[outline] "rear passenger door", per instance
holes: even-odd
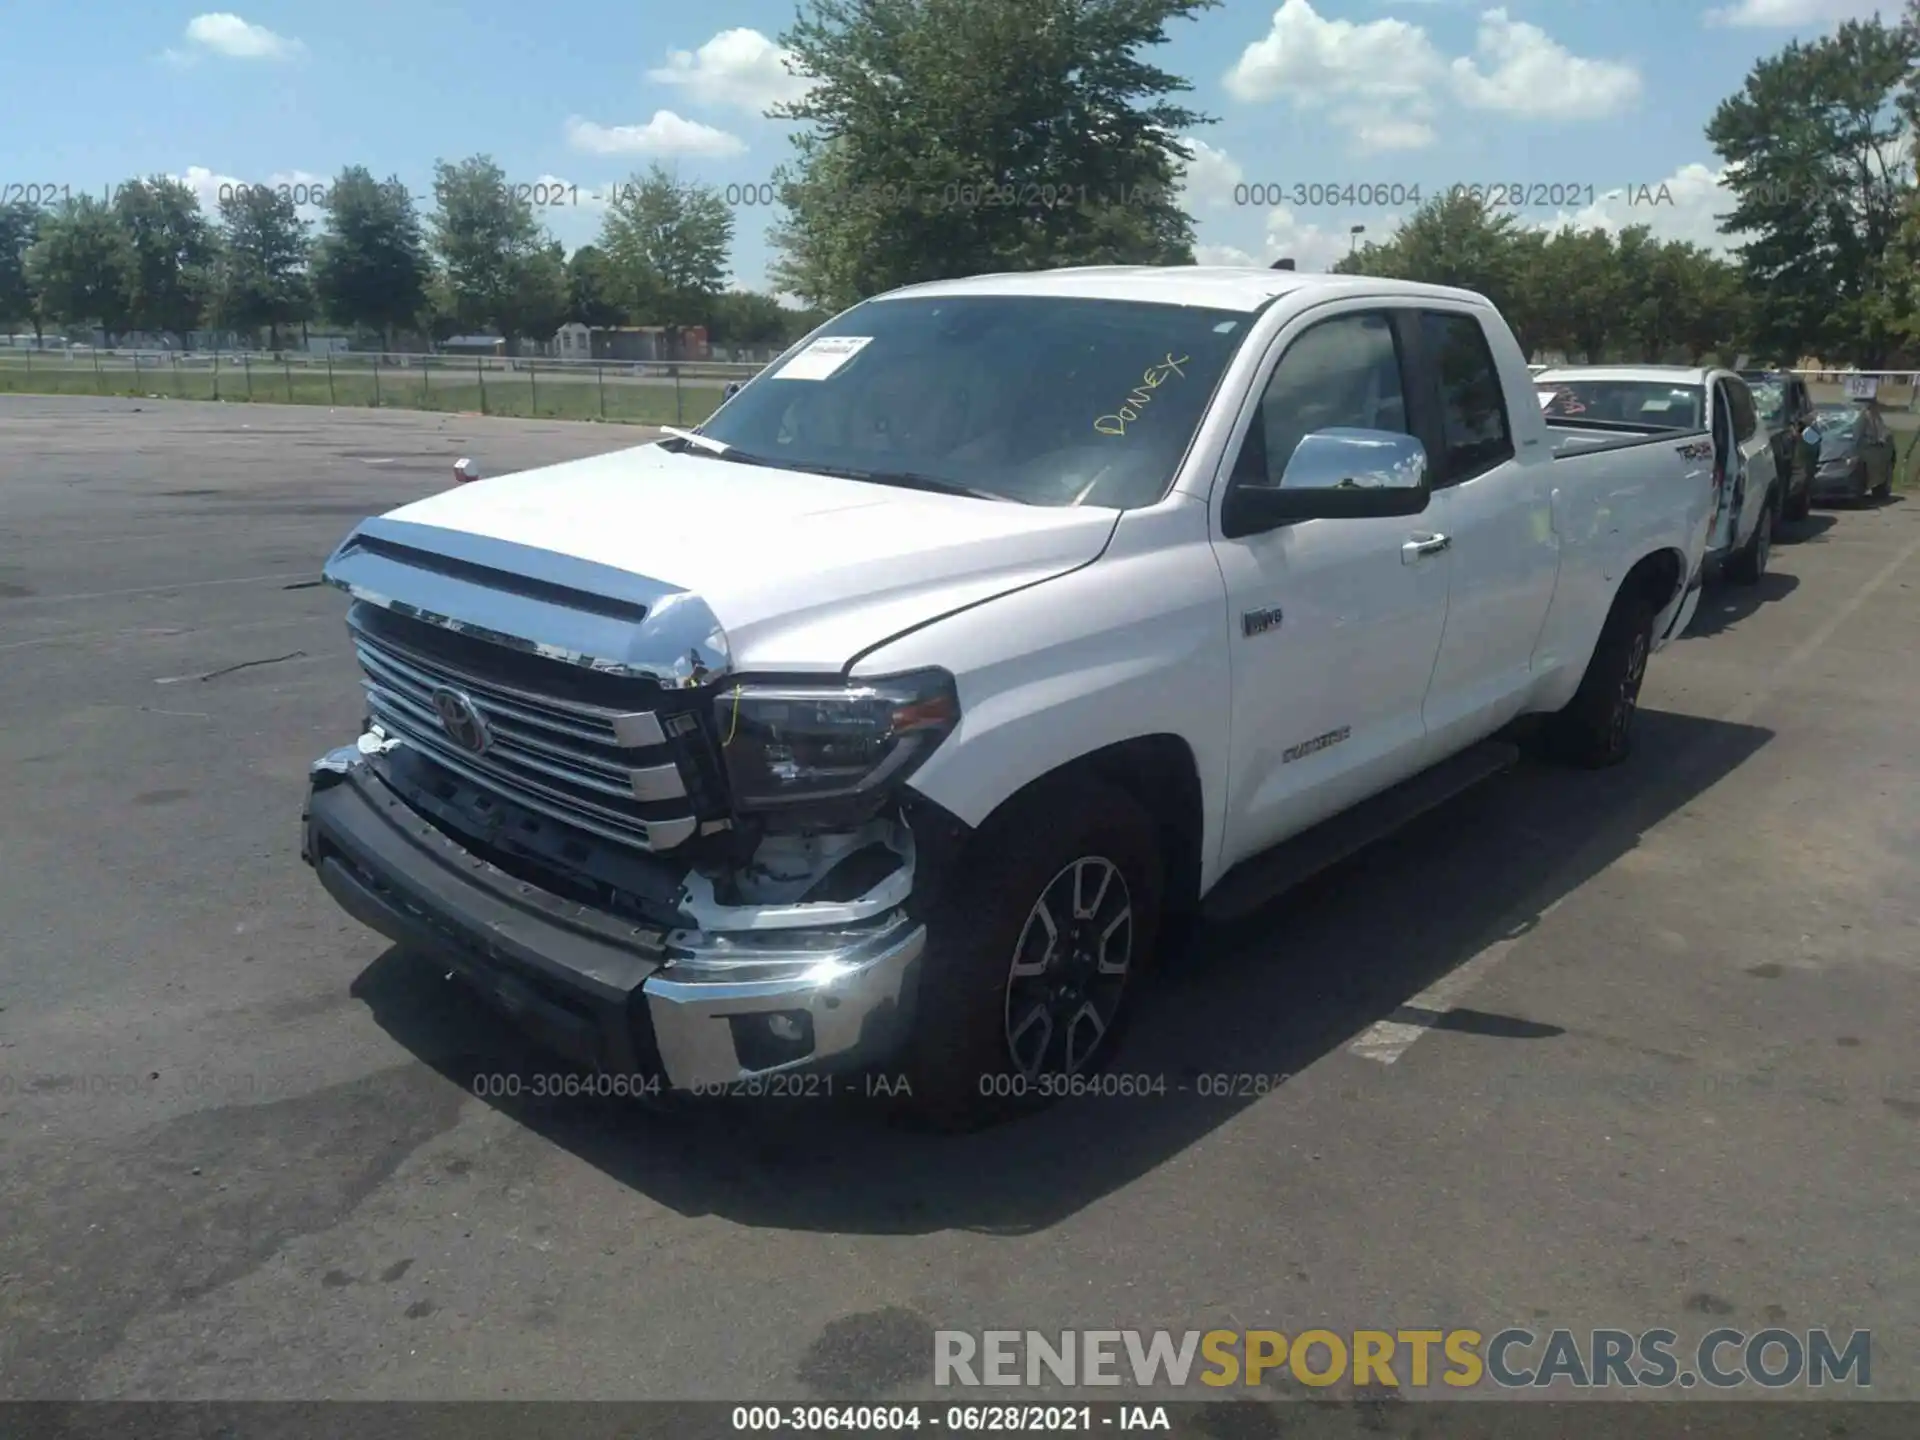
[[[1429,421],[1422,427],[1433,462],[1432,528],[1447,538],[1451,560],[1446,623],[1423,710],[1430,758],[1436,760],[1499,728],[1523,707],[1531,684],[1533,654],[1554,594],[1561,556],[1554,515],[1553,462],[1547,453],[1518,458],[1502,379],[1481,321],[1472,310],[1427,309],[1420,313],[1421,367]]]

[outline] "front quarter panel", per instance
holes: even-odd
[[[957,676],[962,722],[912,779],[911,786],[974,826],[1028,784],[1102,747],[1143,736],[1170,734],[1185,740],[1196,760],[1203,802],[1203,886],[1211,884],[1219,845],[1230,708],[1224,586],[1208,536],[1205,503],[1176,495],[1158,506],[1123,514],[1107,552],[1091,566],[946,618],[877,648],[854,666],[854,676],[877,676],[927,666],[942,666]]]

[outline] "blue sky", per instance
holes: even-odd
[[[786,126],[763,118],[767,103],[795,89],[775,42],[793,15],[792,0],[717,0],[708,4],[403,0],[246,0],[238,13],[154,0],[52,0],[12,6],[0,22],[11,64],[0,111],[0,185],[95,191],[138,174],[186,177],[210,203],[222,183],[323,181],[349,162],[400,175],[425,196],[434,160],[487,152],[548,205],[541,213],[569,248],[593,238],[598,194],[657,159],[738,197],[735,283],[763,284],[773,211],[750,202],[789,150]],[[1727,207],[1702,130],[1717,101],[1737,89],[1755,59],[1883,6],[1866,0],[1511,0],[1503,9],[1452,0],[1231,0],[1195,23],[1177,25],[1158,61],[1194,81],[1193,104],[1220,122],[1193,132],[1203,145],[1187,178],[1204,260],[1265,262],[1284,253],[1317,270],[1348,249],[1352,225],[1384,238],[1414,198],[1457,184],[1527,185],[1520,213],[1528,222],[1651,223],[1658,234],[1719,244],[1712,220]]]

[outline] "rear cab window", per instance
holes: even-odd
[[[1515,451],[1504,387],[1481,320],[1468,312],[1421,311],[1419,319],[1422,344],[1437,387],[1442,454],[1436,458],[1434,485],[1440,487],[1465,482],[1514,457]]]

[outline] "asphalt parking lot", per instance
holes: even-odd
[[[479,1099],[474,1077],[555,1071],[455,985],[343,917],[297,858],[306,762],[354,735],[361,712],[337,594],[313,583],[323,558],[358,518],[444,487],[462,453],[492,474],[635,444],[632,429],[378,412],[12,397],[0,401],[0,1395],[12,1398],[877,1398],[929,1394],[935,1329],[1589,1327],[1872,1329],[1875,1396],[1920,1399],[1920,659],[1920,503],[1815,513],[1755,591],[1711,590],[1690,633],[1651,667],[1638,757],[1602,775],[1523,765],[1236,930],[1207,936],[1157,991],[1116,1070],[1167,1078],[1164,1096],[1069,1103],[1021,1124],[954,1140],[902,1132],[858,1104],[806,1102],[661,1115],[616,1101]],[[1228,1097],[1199,1093],[1213,1074],[1287,1077]]]

